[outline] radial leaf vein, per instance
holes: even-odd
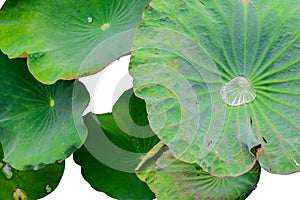
[[[261,95],[266,97],[266,98],[271,100],[275,102],[286,106],[300,111],[300,107],[296,105],[289,104],[284,101],[282,101],[273,97],[273,96],[261,91],[257,91],[257,93],[259,93]]]
[[[272,38],[269,43],[265,49],[261,58],[257,65],[255,66],[251,73],[249,77],[251,77],[252,80],[254,80],[253,76],[255,76],[256,78],[257,72],[261,66],[261,65],[266,58],[266,56],[269,52],[269,50],[270,50],[278,35],[282,26],[287,19],[288,21],[288,18],[284,18],[283,20],[279,22],[277,27],[274,33]]]
[[[260,142],[261,144],[263,143],[262,140],[262,136],[260,130],[261,130],[259,122],[257,118],[256,112],[255,112],[252,104],[249,104],[249,105],[253,118],[252,120],[254,121],[257,134],[257,138]],[[267,151],[266,152],[266,148],[263,148],[262,150],[264,153],[267,159],[268,163],[268,168],[270,171],[271,167],[271,162],[270,157]],[[260,108],[257,107],[258,111]],[[255,105],[256,107],[256,104],[254,101]]]
[[[297,130],[300,130],[300,127],[299,127],[294,123],[285,115],[281,114],[283,113],[281,112],[276,109],[275,109],[268,104],[263,100],[263,98],[258,97],[258,100],[263,103],[266,107],[274,113],[281,117],[283,119],[291,125]],[[271,124],[272,124],[269,119],[268,119],[264,113],[262,113],[270,123]]]
[[[188,6],[201,16],[205,21],[206,27],[208,27],[210,32],[218,46],[222,51],[223,56],[226,58],[226,63],[227,61],[228,66],[225,67],[222,62],[217,59],[216,57],[210,55],[212,54],[208,53],[207,53],[221,68],[228,76],[233,77],[238,75],[234,72],[234,71],[233,67],[228,58],[228,56],[225,51],[223,46],[217,38],[214,31],[212,29],[211,24],[208,19],[208,16],[206,16],[201,12],[199,12],[199,10],[192,6],[188,5]],[[203,46],[199,44],[199,45],[203,51],[208,52],[202,47]],[[229,26],[227,21],[224,19],[223,19],[227,26]],[[231,78],[227,78],[228,80]],[[223,17],[222,13],[221,16]],[[230,69],[231,71],[227,70]],[[218,9],[217,10],[218,12]]]
[[[258,93],[260,89],[261,90],[275,93],[285,94],[296,95],[300,95],[300,92],[294,91],[290,91],[277,89],[263,86],[257,86],[256,85],[255,90],[256,88]]]
[[[261,70],[256,73],[253,77],[254,80],[266,71],[275,61],[281,57],[283,53],[284,53],[296,42],[297,42],[300,37],[300,33],[299,33],[294,40],[293,40],[281,51],[275,56],[267,63],[261,68]],[[275,73],[271,71],[271,72],[268,73],[263,76],[263,77],[267,77],[267,76]],[[283,69],[285,69],[291,66],[291,64],[288,64],[287,67],[282,67],[281,70]],[[276,70],[274,71],[279,73],[280,69]],[[297,60],[296,62],[292,62],[292,64],[295,63],[297,63]]]

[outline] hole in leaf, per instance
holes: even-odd
[[[208,146],[210,146],[212,143],[212,141],[210,140],[207,145]]]
[[[267,145],[268,142],[265,137],[262,137],[262,138],[265,144],[266,143]]]
[[[198,1],[203,5],[205,5],[205,3],[201,0]]]

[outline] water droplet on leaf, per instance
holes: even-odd
[[[220,93],[222,97],[222,100],[227,104],[231,106],[237,106],[254,101],[256,97],[256,93],[251,83],[247,78],[240,76],[238,76],[233,79],[227,83],[224,84],[221,89]]]
[[[91,23],[93,20],[93,18],[92,17],[88,17],[87,20],[87,22]]]
[[[106,23],[101,26],[101,30],[104,31],[110,28],[110,24],[108,23]]]
[[[13,175],[13,172],[11,168],[7,163],[2,169],[2,172],[7,179],[12,179]]]
[[[50,185],[46,185],[45,189],[47,193],[49,193],[53,190],[52,189]]]
[[[28,198],[24,190],[18,188],[18,189],[15,190],[13,194],[13,200],[28,200]]]

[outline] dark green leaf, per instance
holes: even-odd
[[[43,197],[49,194],[56,188],[60,181],[64,171],[64,162],[60,164],[52,164],[45,167],[39,170],[35,170],[21,171],[14,169],[2,162],[3,156],[1,145],[0,146],[0,170],[1,168],[0,177],[0,199],[7,200],[11,199],[22,200],[35,200]]]
[[[43,85],[31,76],[27,68],[25,59],[16,59],[10,60],[0,52],[0,73],[2,78],[0,82],[0,141],[2,142],[4,154],[4,161],[8,163],[17,169],[37,169],[60,160],[63,160],[68,157],[78,148],[83,144],[87,135],[87,130],[83,122],[82,114],[89,101],[89,95],[86,89],[81,83],[72,81],[60,81],[53,85]]]
[[[22,55],[28,55],[28,65],[31,73],[40,81],[44,83],[52,83],[59,79],[72,79],[99,71],[105,66],[119,57],[129,52],[131,48],[136,25],[140,21],[141,15],[143,10],[149,2],[149,0],[92,0],[88,1],[76,0],[45,0],[41,1],[31,0],[25,0],[19,1],[11,0],[7,0],[4,6],[0,12],[0,48],[12,58]]]
[[[137,97],[132,97],[133,91],[129,90],[122,95],[116,104],[113,109],[113,113],[104,114],[100,115],[88,114],[84,119],[89,131],[88,137],[83,147],[74,154],[74,159],[82,168],[83,177],[89,182],[94,189],[104,192],[110,196],[119,199],[142,200],[153,199],[154,195],[146,184],[138,179],[135,173],[135,169],[142,160],[146,154],[159,140],[153,133],[149,126],[140,126],[134,123],[129,114],[130,106],[140,106],[138,110],[144,110],[146,104],[133,104],[129,103],[137,100],[129,100]],[[136,119],[139,112],[131,113]],[[127,129],[122,129],[123,125],[126,125]],[[128,129],[135,132],[127,132]],[[118,118],[115,118],[115,113]],[[129,115],[130,119],[127,118]]]
[[[197,162],[206,171],[219,176],[235,176],[243,174],[251,169],[257,158],[263,168],[270,172],[285,174],[300,171],[300,111],[299,107],[300,97],[300,47],[300,0],[280,1],[266,0],[262,1],[222,0],[198,1],[200,0],[152,0],[152,6],[145,13],[141,24],[138,29],[131,62],[130,72],[134,79],[135,93],[146,101],[149,120],[154,131],[169,148],[176,158],[192,163]]]

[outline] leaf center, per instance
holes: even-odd
[[[105,31],[110,28],[110,24],[108,23],[106,23],[102,25],[101,28],[102,31]]]
[[[50,107],[54,107],[55,106],[55,102],[54,99],[50,99],[50,104],[49,102],[50,106]]]

